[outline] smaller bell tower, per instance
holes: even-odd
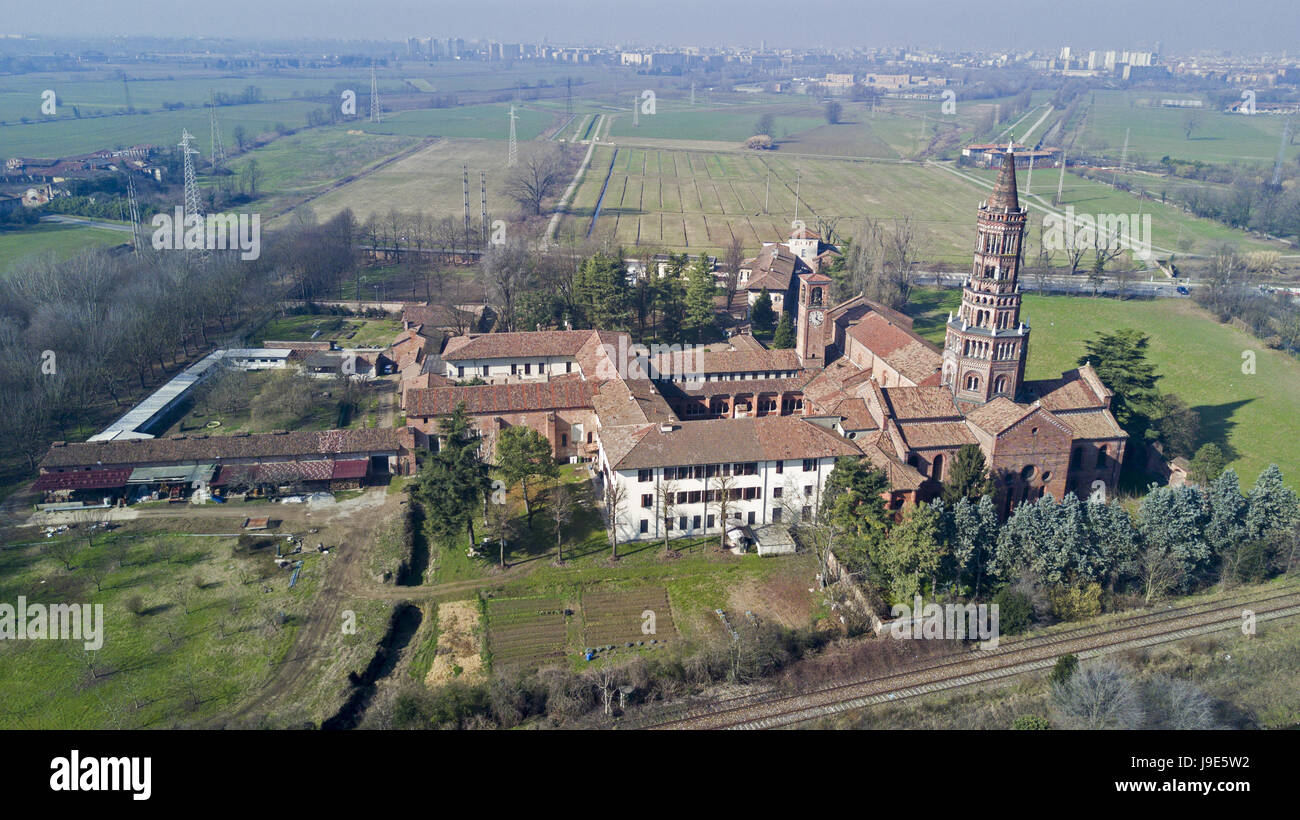
[[[829,295],[833,280],[820,272],[801,275],[799,284],[796,352],[801,363],[807,367],[820,367],[825,365],[826,349],[828,345],[828,322],[826,314],[829,307]]]

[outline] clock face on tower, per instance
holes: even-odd
[[[812,311],[809,315],[809,319],[811,326],[818,327],[822,325],[824,317],[822,311]]]

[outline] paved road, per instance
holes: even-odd
[[[77,224],[131,234],[131,225],[83,217],[57,214],[42,216],[40,221],[68,224]]]

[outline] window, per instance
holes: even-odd
[[[511,375],[517,375],[518,369],[518,365],[515,363],[511,363],[510,368]]]
[[[772,493],[772,498],[781,498],[782,496],[783,488],[779,487],[774,487]]]
[[[680,505],[681,504],[686,504],[687,502],[688,493],[684,491],[679,491],[676,495],[676,503]]]
[[[701,526],[701,515],[694,515],[692,521],[692,529],[699,529]]]
[[[775,462],[776,468],[775,470],[776,474],[783,474],[783,460],[779,460]]]
[[[777,523],[781,522],[782,518],[782,509],[779,507],[773,507],[771,511],[771,518],[772,522]]]
[[[464,366],[457,366],[456,371],[457,369],[457,376],[462,378],[465,374],[465,370]]]
[[[802,521],[807,522],[811,521],[812,515],[812,507],[806,505],[802,507],[801,515]]]
[[[524,363],[524,375],[531,375],[531,363]]]
[[[572,362],[566,362],[565,367],[565,372],[567,373],[571,373],[572,371]]]
[[[642,483],[652,481],[653,479],[653,469],[640,469],[638,472],[638,482]]]
[[[648,533],[648,527],[649,523],[648,519],[640,519],[640,526],[639,530],[642,535]]]
[[[702,491],[690,491],[688,494],[688,503],[695,504],[700,503],[702,499]]]
[[[757,497],[759,488],[757,487],[744,487],[743,499],[748,500],[752,500]]]
[[[751,525],[756,524],[756,513],[753,511],[749,511],[747,517],[747,523]]]
[[[1106,466],[1108,455],[1108,447],[1104,445],[1098,451],[1096,466],[1099,468]]]
[[[480,369],[481,369],[481,375],[485,377],[489,375],[489,365],[482,365]]]
[[[568,443],[568,435],[565,433],[561,433],[561,447],[567,447]]]
[[[742,488],[733,488],[728,491],[728,499],[735,501],[741,500],[742,494]]]
[[[711,514],[707,514],[707,527],[711,529],[715,526],[715,515]]]
[[[815,471],[817,464],[815,459],[803,459],[803,471],[806,472]]]
[[[642,508],[649,508],[653,506],[653,494],[643,494],[641,497],[641,504]]]
[[[587,432],[586,437],[586,441],[588,444],[593,443],[594,432]]]
[[[804,493],[805,497],[812,497],[814,488],[813,485],[804,485]]]
[[[678,520],[679,528],[684,531],[688,530],[687,523],[688,519],[687,516],[680,516]]]
[[[670,517],[665,520],[665,527],[667,531],[674,531],[674,520]]]

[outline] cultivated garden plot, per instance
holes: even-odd
[[[567,642],[565,602],[558,598],[491,599],[488,603],[488,646],[495,669],[536,666],[544,662],[561,658],[565,655]]]
[[[582,597],[583,633],[585,646],[593,648],[608,646],[627,648],[629,644],[640,646],[657,646],[675,640],[678,635],[673,619],[666,589],[660,585],[637,589],[585,592]]]

